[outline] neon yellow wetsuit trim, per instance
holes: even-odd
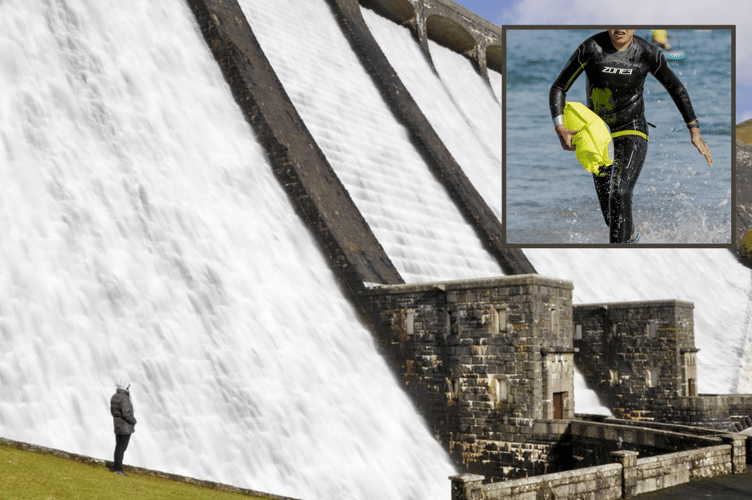
[[[640,131],[634,130],[626,130],[622,131],[616,132],[612,134],[612,138],[615,138],[626,135],[635,135],[639,136],[643,138],[647,141],[649,140],[647,135],[644,133]]]

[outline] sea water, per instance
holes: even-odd
[[[649,74],[644,89],[646,120],[657,127],[649,127],[648,155],[634,192],[633,219],[644,231],[643,243],[668,244],[726,244],[730,242],[731,220],[731,131],[732,71],[730,30],[671,30],[670,44],[686,52],[686,59],[667,63],[687,88],[701,126],[701,132],[713,155],[714,164],[709,166],[690,141],[690,135],[673,101],[657,80]],[[505,194],[507,242],[517,244],[608,244],[608,230],[602,217],[591,174],[583,169],[572,153],[562,150],[553,128],[548,102],[550,86],[580,43],[597,32],[585,30],[510,30],[506,32],[506,110]],[[567,94],[567,100],[585,102],[585,76],[581,74]],[[637,31],[638,36],[649,37],[649,31]]]
[[[727,249],[695,249],[681,248],[641,249],[639,245],[634,248],[604,249],[527,248],[525,254],[540,274],[574,281],[573,300],[575,304],[609,302],[678,299],[693,302],[695,342],[698,349],[698,386],[701,393],[748,392],[752,386],[752,273]],[[730,59],[724,56],[731,45],[728,31],[677,31],[669,42],[687,52],[686,60],[668,63],[687,87],[716,164],[709,168],[690,142],[679,112],[663,87],[649,76],[645,88],[647,119],[657,127],[650,129],[651,147],[635,193],[635,220],[644,227],[648,243],[728,243],[730,212],[730,109]],[[547,101],[551,84],[580,43],[595,32],[583,30],[507,30],[505,183],[507,240],[523,243],[607,243],[607,233],[595,196],[592,178],[571,155],[562,150],[554,133]],[[584,80],[581,76],[567,95],[568,99],[585,101]],[[647,214],[646,205],[657,207]]]

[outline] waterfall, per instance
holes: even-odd
[[[129,376],[138,424],[125,461],[130,464],[301,498],[408,499],[448,498],[452,464],[426,427],[374,345],[369,332],[342,293],[328,263],[273,176],[264,153],[241,114],[184,1],[145,2],[52,0],[3,3],[0,21],[3,95],[0,152],[0,218],[4,232],[0,245],[0,436],[110,459],[114,446],[109,401],[117,377]]]

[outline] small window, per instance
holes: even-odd
[[[491,396],[493,404],[497,404],[504,401],[507,401],[509,389],[508,385],[508,381],[503,379],[501,380],[494,377],[490,379],[489,386],[489,392]]]
[[[405,330],[407,335],[411,335],[414,334],[415,312],[412,310],[408,310],[407,314],[406,315],[406,319]]]
[[[447,395],[451,401],[452,400],[458,401],[460,398],[461,388],[460,384],[460,380],[456,378],[447,378],[446,383]]]
[[[558,333],[560,329],[559,320],[559,316],[558,312],[556,308],[552,308],[550,309],[551,315],[551,332],[552,334],[556,334]]]
[[[507,309],[493,309],[493,317],[492,334],[497,334],[501,333],[506,332],[507,328]]]

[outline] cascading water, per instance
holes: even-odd
[[[502,136],[500,99],[496,100],[492,91],[475,70],[467,58],[430,41],[432,59],[438,71],[436,75],[407,28],[395,24],[367,9],[362,9],[364,17],[382,49],[416,101],[458,163],[491,209],[501,218],[501,140]]]
[[[728,393],[749,389],[751,379],[742,368],[752,365],[752,273],[738,262],[728,250],[721,249],[638,249],[526,249],[525,253],[540,274],[574,281],[573,303],[632,301],[676,298],[696,303],[694,313],[696,345],[701,349],[698,355],[699,390],[710,393]],[[464,150],[453,143],[452,138],[462,126],[471,129],[473,135],[490,144],[493,139],[485,134],[494,127],[485,129],[471,117],[479,116],[479,111],[467,112],[473,104],[464,104],[452,113],[447,106],[439,112],[431,112],[437,105],[431,103],[432,99],[446,96],[440,87],[450,92],[452,102],[479,101],[490,108],[491,102],[481,100],[483,96],[479,86],[471,83],[474,77],[480,80],[468,60],[437,44],[430,42],[431,56],[443,83],[435,84],[436,78],[421,53],[410,44],[411,35],[406,28],[399,27],[364,9],[364,15],[372,31],[402,79],[469,177],[490,206],[502,206],[501,189],[483,189],[489,186],[501,186],[501,174],[489,168],[491,164],[480,161],[482,148],[476,144]],[[587,388],[582,377],[576,376],[575,410],[600,412],[593,394]],[[492,88],[501,88],[501,76],[491,71]],[[470,90],[466,96],[462,91],[463,87]]]
[[[500,103],[502,102],[502,78],[501,74],[496,72],[492,70],[489,70],[489,78],[492,84],[492,87],[497,98]]]
[[[260,43],[290,97],[319,145],[405,281],[412,282],[489,277],[504,274],[495,259],[486,252],[474,231],[451,201],[443,186],[437,181],[410,140],[407,130],[396,121],[372,80],[351,49],[328,5],[323,1],[301,3],[295,0],[268,2],[240,0],[240,4]],[[468,141],[466,147],[475,148],[478,143],[463,125],[457,128]],[[443,95],[436,99],[457,116],[456,106]],[[408,45],[418,46],[409,37]],[[404,39],[389,43],[401,45]],[[499,177],[497,158],[495,176]]]
[[[741,368],[749,363],[744,353],[752,327],[750,316],[752,309],[752,272],[740,264],[727,249],[638,249],[571,249],[567,250],[529,249],[525,252],[538,272],[546,276],[565,277],[574,281],[573,303],[587,303],[673,299],[686,300],[694,303],[694,325],[696,346],[700,349],[698,356],[698,388],[700,393],[732,393],[749,390],[749,386],[740,386]]]
[[[233,99],[183,0],[121,3],[113,0],[54,0],[27,2],[7,1],[0,6],[0,54],[3,91],[0,118],[0,215],[3,231],[0,249],[0,436],[105,458],[111,457],[114,442],[108,404],[116,379],[124,373],[133,380],[132,394],[139,424],[126,456],[127,463],[303,498],[404,499],[448,498],[452,464],[426,428],[374,346],[370,335],[341,291],[324,257],[291,206]]]

